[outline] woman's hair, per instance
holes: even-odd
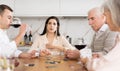
[[[59,19],[57,17],[53,16],[50,17],[46,20],[44,29],[41,35],[42,35],[46,34],[47,30],[47,25],[50,19],[55,19],[57,22],[57,31],[54,33],[58,36],[60,36],[59,28],[60,26]]]
[[[106,10],[110,12],[111,13],[111,17],[113,22],[115,26],[120,27],[120,0],[107,0],[103,5],[104,10]]]
[[[11,11],[12,13],[13,11],[9,6],[2,4],[0,6],[0,15],[2,15],[3,14],[5,9],[7,9]]]

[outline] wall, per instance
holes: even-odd
[[[68,35],[72,38],[72,44],[75,44],[77,42],[76,39],[79,38],[83,37],[85,39],[85,43],[90,44],[91,42],[92,37],[94,33],[91,27],[89,26],[88,21],[86,17],[59,17],[60,21],[60,30],[61,34],[65,36]],[[32,34],[34,34],[33,36],[33,40],[35,37],[36,32],[38,34],[42,32],[44,27],[44,24],[47,18],[48,17],[20,17],[20,18],[22,22],[27,24],[32,27]],[[17,31],[19,30],[11,27],[8,31],[9,36],[12,40],[14,37],[14,35],[15,37],[17,33],[15,32],[19,32]],[[86,33],[86,32],[88,32],[87,36]]]

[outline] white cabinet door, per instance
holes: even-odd
[[[64,16],[87,16],[87,14],[88,10],[94,7],[99,6],[105,1],[103,0],[61,0],[61,5],[60,3],[61,9],[61,10],[60,14]]]
[[[44,16],[55,15],[59,15],[59,0],[16,0],[15,7],[15,13],[16,11],[15,15],[18,16]]]

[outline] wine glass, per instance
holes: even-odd
[[[80,44],[82,45],[73,45],[79,50],[80,50],[86,47],[86,45],[84,44]]]
[[[0,58],[0,71],[13,71],[14,69],[14,59],[12,58],[6,58],[5,56],[2,58]]]
[[[86,44],[84,42],[84,38],[78,38],[76,44],[77,45],[73,45],[79,50],[80,50],[86,47]]]
[[[16,28],[20,27],[21,23],[21,20],[18,18],[13,18],[13,20],[12,24],[9,25],[12,26],[15,28]]]
[[[50,49],[50,52],[52,56],[59,56],[61,52],[60,50],[56,49]]]

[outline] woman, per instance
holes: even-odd
[[[44,29],[42,34],[36,37],[36,39],[33,44],[31,49],[29,50],[32,51],[34,50],[44,52],[40,54],[42,55],[43,53],[43,55],[54,54],[54,51],[63,51],[63,52],[67,49],[75,49],[75,48],[71,46],[67,40],[66,41],[65,37],[61,36],[59,31],[60,25],[58,18],[54,16],[49,17],[47,20],[46,20]]]
[[[117,40],[115,47],[106,55],[102,57],[98,58],[97,61],[95,61],[94,60],[97,60],[95,59],[97,58],[93,58],[93,61],[95,63],[96,62],[97,66],[96,64],[96,67],[93,68],[93,71],[120,71],[120,53],[119,55],[120,51],[120,34],[119,34],[117,39],[116,42]],[[115,31],[120,32],[120,19],[119,21],[120,17],[120,13],[119,15],[120,11],[120,1],[118,0],[107,0],[104,4],[103,6],[104,10],[104,14],[106,17],[106,21],[109,27],[112,31]]]

